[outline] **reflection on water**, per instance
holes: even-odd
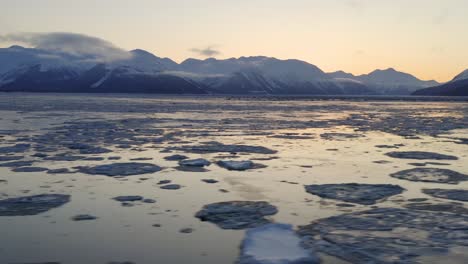
[[[34,166],[56,169],[114,163],[107,158],[115,156],[122,157],[118,162],[127,162],[136,158],[152,158],[148,162],[161,166],[163,171],[117,179],[104,176],[78,173],[60,174],[13,172],[7,167],[0,167],[0,195],[5,198],[47,193],[71,194],[71,202],[59,208],[34,216],[1,217],[0,263],[13,263],[55,261],[74,264],[132,261],[136,263],[233,263],[239,255],[239,247],[245,231],[223,230],[210,223],[200,221],[193,215],[205,205],[216,202],[238,200],[259,200],[266,201],[278,207],[279,213],[270,217],[275,222],[292,224],[296,227],[330,216],[369,209],[371,206],[340,207],[338,200],[326,199],[306,193],[303,185],[334,183],[396,184],[406,189],[403,193],[379,202],[377,207],[402,207],[409,199],[424,198],[435,203],[448,201],[431,197],[422,193],[421,188],[468,189],[467,182],[454,185],[405,181],[390,177],[391,173],[412,168],[415,160],[396,159],[383,155],[395,149],[378,148],[377,145],[398,145],[398,151],[429,151],[453,155],[459,158],[441,167],[468,174],[467,144],[457,144],[454,139],[466,137],[468,105],[460,103],[421,103],[411,102],[410,106],[400,102],[290,101],[228,101],[221,98],[151,98],[89,98],[85,96],[39,96],[29,95],[13,99],[24,103],[7,105],[9,97],[3,94],[0,98],[1,146],[10,146],[19,141],[36,145],[34,135],[42,135],[58,130],[69,133],[63,126],[67,122],[86,123],[127,119],[144,119],[144,121],[121,123],[116,127],[108,127],[83,129],[69,141],[87,137],[94,145],[97,135],[86,135],[86,131],[108,130],[109,136],[119,132],[119,137],[98,145],[110,149],[110,153],[84,155],[88,157],[104,157],[102,161],[83,160],[67,161],[52,161],[31,156],[38,152],[33,148],[22,154],[25,160],[35,160]],[[229,171],[212,164],[203,172],[177,170],[177,161],[168,161],[163,158],[173,154],[181,154],[194,158],[202,158],[215,162],[221,159],[252,160],[268,167],[247,171]],[[197,145],[213,141],[224,143],[266,147],[278,152],[274,154],[248,153],[193,153],[180,151],[166,152],[172,147]],[[420,263],[428,263],[442,259],[464,264],[468,257],[466,247],[453,248],[450,256],[423,256]],[[155,204],[136,202],[130,207],[123,206],[111,198],[122,195],[137,195],[156,200]],[[178,190],[162,190],[158,184],[163,179],[183,186]],[[98,220],[75,222],[70,218],[79,214],[97,215]],[[321,254],[324,263],[347,263],[334,257]],[[131,148],[120,148],[112,141],[130,141]],[[45,154],[50,156],[75,150],[58,149]],[[144,129],[162,129],[161,135],[146,133]],[[400,232],[423,236],[418,230],[395,230]],[[411,118],[427,115],[427,119],[417,123]],[[194,228],[190,234],[179,232],[182,228]],[[201,179],[216,179],[219,183],[209,184]],[[326,133],[339,133],[332,137],[320,136]],[[85,110],[78,111],[80,102]],[[440,138],[433,134],[443,134]]]

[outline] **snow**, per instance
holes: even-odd
[[[272,264],[311,263],[319,263],[319,259],[301,246],[301,240],[294,232],[291,225],[283,224],[270,224],[248,230],[242,245],[242,251],[239,263]]]
[[[53,71],[67,73],[73,75],[79,75],[79,74],[84,72],[87,68],[80,64],[69,63],[65,62],[53,63],[48,62],[44,63],[40,63],[40,72],[46,72]]]
[[[364,85],[364,83],[358,80],[349,78],[334,78],[335,81],[340,82],[350,82],[358,84],[360,84]]]
[[[29,70],[29,66],[25,65],[22,65],[8,72],[7,72],[0,76],[0,86],[10,83],[15,81],[18,76],[25,73]]]
[[[468,69],[464,71],[455,77],[452,81],[457,81],[461,80],[468,79]]]
[[[314,65],[298,60],[282,60],[274,58],[261,56],[254,57],[247,57],[233,58],[224,60],[210,59],[203,60],[188,59],[181,64],[181,70],[194,73],[213,74],[221,74],[230,75],[237,72],[246,72],[255,70],[272,79],[279,80],[283,80],[283,82],[300,81],[309,81],[319,79],[327,79],[327,75]]]
[[[180,71],[162,71],[161,74],[173,75],[174,76],[196,80],[201,80],[205,78],[218,78],[229,77],[229,75],[223,74],[202,74],[190,72]]]
[[[109,79],[113,72],[110,70],[108,70],[104,76],[98,81],[90,86],[93,88],[96,88],[103,84],[107,79]]]

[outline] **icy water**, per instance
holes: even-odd
[[[306,225],[329,217],[381,208],[404,208],[424,220],[432,218],[451,219],[457,217],[460,229],[435,222],[448,236],[432,240],[426,237],[428,230],[415,224],[409,227],[403,224],[392,230],[379,230],[378,238],[395,237],[405,241],[417,238],[411,245],[400,243],[395,252],[382,252],[388,263],[399,263],[392,257],[404,255],[400,263],[468,263],[468,209],[466,201],[436,197],[423,193],[423,189],[468,190],[466,178],[451,183],[411,180],[390,176],[398,172],[418,168],[446,169],[466,176],[468,172],[468,104],[463,102],[427,102],[332,100],[274,100],[266,98],[236,98],[67,95],[0,94],[0,200],[43,194],[70,194],[69,202],[37,214],[27,215],[20,210],[14,215],[1,215],[5,209],[0,202],[0,263],[34,263],[51,262],[77,264],[90,263],[235,263],[241,254],[240,247],[247,229],[223,229],[209,221],[202,221],[194,216],[206,205],[219,202],[240,201],[265,201],[277,208],[277,214],[264,216],[268,221],[291,225],[297,230]],[[374,185],[387,184],[400,186],[404,191],[376,199],[373,205],[307,193],[304,185],[342,184],[355,183]],[[97,175],[86,170],[95,166],[128,162],[153,164],[161,167],[161,171],[120,177]],[[306,247],[324,263],[365,263],[361,257],[344,256],[322,247],[324,243],[346,244],[341,237],[330,237]],[[202,168],[178,166],[178,161],[163,159],[174,154],[184,155],[191,159],[204,158],[212,164]],[[257,165],[244,171],[228,170],[216,164],[219,160],[252,161]],[[362,244],[363,234],[372,235],[375,230],[350,229],[354,242]],[[121,203],[113,197],[133,195],[156,200]],[[179,185],[180,189],[161,189],[163,179]],[[424,157],[401,158],[394,155],[417,151]],[[98,217],[93,220],[73,221],[78,214]],[[451,158],[429,157],[427,153],[442,154]],[[31,164],[7,164],[15,161],[31,161]],[[338,190],[336,195],[348,195],[345,190]],[[216,183],[206,183],[204,179],[214,179]],[[430,245],[419,246],[427,240]]]

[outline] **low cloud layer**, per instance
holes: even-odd
[[[192,48],[191,51],[201,56],[208,57],[213,57],[221,54],[222,53],[218,50],[213,48],[215,47],[210,46],[202,49],[196,48]]]
[[[110,61],[126,59],[131,58],[131,53],[119,48],[107,41],[102,39],[81,34],[60,32],[55,33],[17,33],[4,35],[0,35],[0,42],[5,42],[23,44],[36,48],[66,54],[91,60]]]

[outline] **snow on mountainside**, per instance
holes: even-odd
[[[426,81],[420,80],[412,75],[390,68],[385,70],[376,70],[370,73],[357,76],[341,71],[328,73],[329,76],[336,79],[343,79],[354,80],[374,89],[378,94],[399,95],[408,95],[419,89],[440,85],[435,81]]]
[[[311,64],[297,60],[281,60],[274,58],[259,56],[254,57],[241,57],[237,59],[233,58],[224,60],[210,59],[203,60],[189,59],[180,64],[180,71],[189,72],[193,74],[197,80],[211,88],[213,93],[244,94],[321,94],[325,95],[330,94],[374,94],[376,93],[363,84],[358,84],[354,81],[350,80],[334,80],[317,67]]]
[[[127,56],[110,61],[102,61],[98,55],[69,54],[57,51],[12,46],[8,48],[0,48],[0,91],[108,92],[185,93],[248,94],[305,94],[338,95],[409,94],[418,89],[438,85],[432,81],[422,81],[411,75],[391,69],[375,71],[366,75],[355,76],[341,71],[327,74],[314,65],[300,60],[282,60],[266,56],[243,57],[220,60],[212,58],[203,60],[189,59],[179,64],[167,58],[160,58],[146,51],[138,49],[129,51]]]
[[[43,70],[62,68],[73,68],[77,71],[86,71],[93,67],[97,64],[104,63],[114,68],[127,66],[150,73],[155,73],[167,70],[171,70],[176,68],[178,64],[167,58],[160,58],[148,52],[141,50],[134,50],[129,52],[128,58],[111,61],[100,61],[93,57],[67,54],[55,51],[45,50],[30,48],[26,48],[19,46],[13,46],[9,48],[0,48],[0,75],[19,67],[36,65],[40,65]]]
[[[457,81],[468,79],[468,69],[459,74],[455,77],[454,78],[452,81],[452,82]]]
[[[368,83],[386,84],[393,85],[418,86],[424,86],[428,87],[438,85],[437,81],[430,80],[432,81],[424,81],[420,80],[412,75],[405,73],[397,71],[392,68],[384,70],[376,70],[366,75],[359,75],[359,79]]]
[[[262,56],[257,56],[253,57],[248,57],[232,58],[224,60],[219,60],[212,58],[204,60],[188,59],[180,64],[180,70],[200,74],[224,74],[226,75],[251,69],[259,70],[260,71],[267,76],[272,77],[290,82],[295,81],[315,81],[319,79],[328,79],[328,76],[324,72],[314,65],[298,60],[281,60],[274,58]]]
[[[19,69],[24,67],[36,65],[41,65],[41,69],[44,71],[51,69],[72,68],[76,71],[82,71],[91,66],[95,63],[85,60],[77,60],[77,58],[69,55],[51,52],[51,51],[29,48],[24,48],[20,46],[13,46],[9,48],[0,48],[0,76],[17,68]]]
[[[244,69],[244,70],[223,75],[213,76],[208,76],[198,81],[208,86],[213,93],[236,94],[274,94],[278,87],[279,86],[267,78],[260,72],[254,69]]]
[[[0,49],[0,91],[61,92],[125,92],[130,93],[134,92],[149,93],[208,93],[200,85],[188,79],[163,73],[164,71],[176,68],[177,64],[169,59],[162,59],[142,50],[135,50],[130,52],[128,57],[112,61],[98,61],[93,57],[75,56],[58,52],[36,49],[24,48],[17,46],[4,49]]]
[[[125,65],[140,69],[147,72],[160,72],[166,70],[173,70],[177,69],[178,65],[177,63],[167,58],[160,58],[151,53],[140,49],[137,49],[130,52],[133,55],[130,59],[116,62],[117,65]]]

